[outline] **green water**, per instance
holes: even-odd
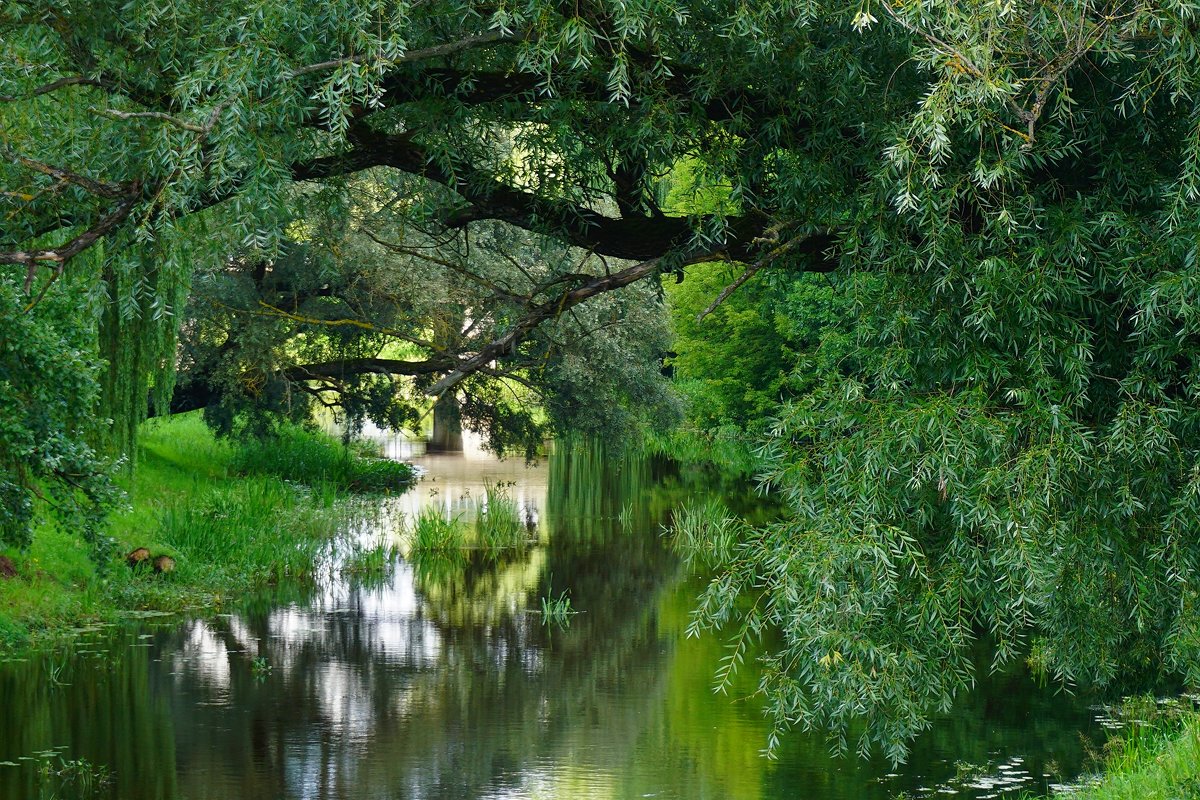
[[[747,671],[729,696],[713,695],[710,683],[724,648],[715,639],[688,640],[682,633],[703,578],[686,574],[659,529],[679,503],[727,491],[704,476],[642,461],[618,464],[593,454],[563,456],[536,468],[469,455],[424,458],[431,474],[415,491],[394,501],[372,535],[389,534],[389,521],[429,503],[468,516],[488,483],[505,482],[535,528],[533,545],[495,558],[476,551],[460,555],[400,558],[388,576],[364,579],[339,577],[336,567],[320,584],[247,601],[237,614],[195,621],[164,620],[84,635],[73,651],[0,666],[0,775],[0,798],[248,798],[802,798],[838,800],[925,796],[992,797],[1073,779],[1085,763],[1085,742],[1104,739],[1092,700],[1040,689],[1019,672],[986,678],[915,744],[907,765],[831,757],[821,735],[792,734],[775,762],[759,756],[768,732]],[[44,771],[81,759],[111,771],[112,780],[97,792]],[[577,613],[565,629],[547,628],[536,613],[541,597],[566,591]],[[743,491],[726,495],[733,506],[749,514],[762,503]]]

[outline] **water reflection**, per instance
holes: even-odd
[[[537,544],[495,555],[477,551],[403,559],[383,578],[340,578],[250,602],[237,615],[93,636],[66,662],[47,658],[0,667],[1,760],[0,798],[36,798],[36,761],[18,761],[48,747],[111,766],[117,777],[109,796],[137,800],[187,798],[767,798],[799,796],[842,800],[953,792],[979,798],[1020,787],[1038,791],[1061,774],[1073,775],[1082,761],[1080,734],[1099,729],[1084,701],[1035,690],[1018,672],[989,679],[915,744],[911,763],[895,774],[886,762],[832,759],[821,735],[790,737],[776,763],[759,757],[768,727],[754,698],[753,673],[746,670],[728,697],[712,695],[711,680],[724,648],[714,639],[687,640],[682,633],[703,579],[684,575],[658,530],[679,502],[714,490],[708,477],[643,460],[617,461],[593,452],[561,453],[539,466],[448,456],[426,457],[430,478],[395,506],[408,515],[420,501],[465,514],[456,498],[477,497],[489,481],[512,481],[514,496],[539,510]],[[547,628],[532,610],[550,592],[568,591],[578,614],[567,629]]]

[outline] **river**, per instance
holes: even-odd
[[[661,530],[679,504],[723,492],[734,509],[753,513],[754,498],[703,473],[645,460],[609,460],[591,453],[561,454],[532,467],[474,452],[416,458],[428,473],[413,492],[383,501],[383,512],[355,534],[364,538],[402,536],[398,521],[433,503],[451,514],[472,514],[488,484],[504,484],[534,528],[531,546],[494,556],[473,550],[457,556],[400,556],[386,574],[354,578],[331,568],[319,582],[243,600],[236,613],[189,621],[170,617],[84,633],[70,650],[0,665],[0,799],[75,797],[38,773],[84,761],[110,771],[113,779],[95,796],[137,800],[358,800],[408,798],[600,798],[865,800],[948,795],[981,799],[1041,791],[1075,778],[1085,764],[1086,748],[1104,740],[1104,716],[1088,700],[1037,686],[1019,669],[986,677],[915,742],[907,764],[832,756],[821,734],[791,733],[774,761],[760,755],[769,730],[755,696],[752,665],[725,696],[710,690],[723,643],[711,637],[688,639],[683,632],[704,578],[686,573]],[[565,627],[542,624],[540,598],[567,593],[576,612]]]

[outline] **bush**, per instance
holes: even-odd
[[[376,456],[363,456],[361,443],[348,447],[326,434],[294,426],[282,428],[275,437],[250,440],[237,446],[232,461],[232,466],[238,473],[272,475],[285,480],[312,485],[331,484],[341,489],[359,492],[403,491],[412,482],[414,475],[411,465]]]

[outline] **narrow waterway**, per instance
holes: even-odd
[[[1079,774],[1088,741],[1102,742],[1103,728],[1091,701],[1039,688],[1019,672],[987,677],[915,743],[909,763],[895,770],[887,761],[831,757],[823,736],[794,733],[773,762],[760,756],[769,729],[753,696],[752,667],[727,697],[710,691],[723,644],[711,638],[687,639],[683,633],[703,578],[686,574],[660,531],[679,504],[724,491],[733,507],[749,511],[754,499],[718,486],[702,474],[642,460],[617,462],[592,454],[559,455],[535,467],[471,453],[416,458],[428,474],[411,493],[388,501],[376,524],[359,532],[364,539],[401,536],[399,521],[432,504],[451,514],[473,514],[488,485],[505,485],[535,532],[529,547],[493,556],[475,550],[452,556],[400,557],[385,576],[350,578],[334,569],[317,585],[246,600],[237,612],[194,622],[168,618],[84,634],[73,651],[0,665],[0,799],[55,797],[54,781],[39,772],[81,759],[110,770],[114,778],[101,795],[126,800],[456,798],[791,798],[842,800],[949,795],[984,799],[1021,791],[1042,792]],[[541,598],[564,591],[577,611],[566,628],[547,627],[537,613]]]

